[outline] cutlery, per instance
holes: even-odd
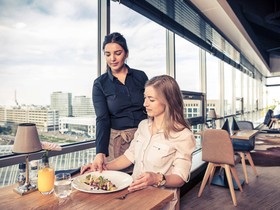
[[[130,191],[128,191],[127,193],[119,197],[114,198],[116,199],[123,200],[127,197],[128,194],[135,192],[135,191],[128,192]]]

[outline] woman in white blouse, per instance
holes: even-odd
[[[148,80],[145,86],[144,99],[144,104],[149,119],[141,121],[130,146],[123,155],[106,164],[107,170],[120,170],[134,164],[134,168],[132,176],[134,181],[128,188],[129,191],[139,190],[150,186],[163,187],[174,191],[174,199],[163,209],[174,209],[177,202],[177,189],[189,180],[190,172],[192,161],[192,154],[195,148],[195,139],[190,129],[189,125],[184,118],[183,111],[184,106],[182,96],[178,84],[172,77],[165,75],[161,75]],[[91,165],[89,164],[82,169],[82,171],[91,170]]]

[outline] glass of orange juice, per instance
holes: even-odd
[[[43,168],[38,171],[38,189],[43,195],[47,195],[52,193],[54,189],[54,169],[50,168]]]

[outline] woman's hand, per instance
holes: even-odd
[[[159,175],[157,173],[151,172],[146,172],[142,174],[129,186],[128,190],[131,191],[133,191],[143,189],[149,186],[151,186],[157,184],[160,179]]]
[[[95,171],[92,163],[89,163],[89,164],[82,166],[80,170],[80,174],[88,173],[94,171]]]
[[[81,174],[88,172],[97,171],[102,172],[102,171],[107,169],[105,165],[106,163],[106,155],[102,153],[98,153],[95,157],[93,163],[91,163],[81,167],[80,175]]]

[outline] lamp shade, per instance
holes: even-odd
[[[18,125],[17,131],[14,143],[12,150],[15,153],[19,153],[23,154],[35,152],[42,150],[41,142],[40,141],[37,130],[36,125],[32,123],[22,123]]]
[[[211,119],[215,119],[216,118],[216,114],[215,109],[210,109],[208,113],[208,117]]]

